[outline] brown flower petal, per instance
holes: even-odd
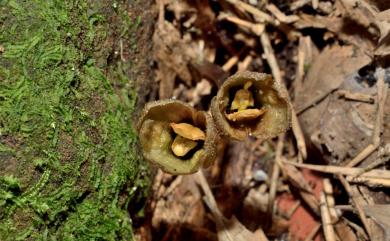
[[[157,165],[163,170],[172,174],[187,174],[195,172],[200,168],[209,166],[214,161],[216,154],[216,140],[217,136],[215,127],[211,117],[205,112],[196,110],[188,104],[175,100],[163,100],[149,103],[148,102],[143,111],[138,126],[140,142],[144,158]],[[184,144],[180,141],[176,141],[180,144],[173,144],[174,140],[178,136],[171,127],[170,123],[187,123],[199,129],[205,133],[204,141],[198,141],[195,151],[192,147],[185,155],[181,156],[185,151],[177,150],[181,148],[186,149],[191,145],[186,143]]]
[[[231,105],[231,110],[239,110],[239,111],[247,109],[249,107],[253,107],[254,105],[254,101],[252,93],[248,90],[246,89],[242,89],[237,91]]]
[[[186,123],[181,123],[177,124],[175,123],[171,123],[170,125],[175,133],[181,136],[194,141],[197,140],[205,140],[205,133],[200,129],[190,124]]]
[[[263,109],[249,109],[237,111],[230,114],[226,114],[227,119],[234,122],[247,121],[254,120],[260,116],[265,112],[265,111],[264,107]]]
[[[249,135],[255,136],[261,139],[271,138],[285,131],[290,126],[290,104],[288,99],[286,90],[278,83],[273,80],[271,76],[267,74],[245,71],[234,75],[228,78],[222,85],[218,91],[217,96],[213,98],[211,105],[211,112],[217,127],[223,135],[238,140],[243,140]],[[247,113],[239,114],[234,112],[233,101],[240,90],[246,90],[250,91],[253,97],[254,101],[253,107],[259,111],[267,110],[256,118],[253,119],[250,113],[251,118],[246,119]],[[245,109],[249,113],[254,112],[252,109]],[[242,118],[240,122],[238,118]],[[252,83],[250,86],[248,82]],[[237,117],[237,115],[242,117]]]
[[[197,142],[183,137],[179,135],[177,135],[174,140],[171,146],[171,148],[173,152],[176,156],[181,157],[185,156],[185,155],[196,147],[198,143]]]

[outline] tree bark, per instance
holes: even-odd
[[[41,0],[31,1],[0,1],[0,240],[132,240],[132,222],[140,211],[149,189],[149,171],[138,151],[138,143],[133,119],[138,106],[142,105],[148,95],[152,80],[148,67],[151,62],[150,50],[153,21],[152,1],[101,1],[75,0],[71,1]]]

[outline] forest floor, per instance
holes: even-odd
[[[234,73],[247,70],[272,74],[273,78],[288,89],[292,105],[291,130],[273,139],[265,141],[249,138],[243,142],[220,143],[217,161],[210,167],[196,174],[175,176],[158,171],[154,180],[145,218],[137,226],[136,240],[217,240],[221,241],[276,240],[300,241],[307,240],[345,241],[364,240],[389,240],[390,220],[390,171],[388,171],[390,154],[390,98],[386,98],[390,82],[390,5],[388,1],[342,0],[329,1],[309,0],[282,1],[238,0],[156,0],[157,18],[153,37],[154,79],[157,84],[149,95],[150,100],[173,98],[184,101],[201,110],[209,110],[210,101],[226,78]],[[210,200],[216,200],[216,205],[210,205]]]

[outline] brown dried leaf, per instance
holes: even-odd
[[[190,140],[194,140],[192,141],[199,140],[205,140],[205,133],[199,128],[187,123],[181,123],[175,124],[177,123],[171,123],[170,125],[175,133]]]
[[[179,135],[177,135],[174,140],[171,146],[172,150],[175,155],[180,157],[184,156],[190,151],[196,147],[197,143],[197,142],[183,137]]]
[[[263,108],[264,109],[247,109],[238,111],[233,113],[227,114],[226,113],[226,117],[230,120],[234,122],[247,121],[253,120],[257,118],[266,112],[267,111]]]
[[[369,206],[365,206],[364,209],[365,213],[369,216],[382,228],[385,233],[385,239],[386,241],[390,241],[390,205],[371,205]]]
[[[356,82],[355,78],[359,69],[368,64],[371,60],[368,56],[363,53],[353,46],[335,46],[325,48],[310,67],[301,90],[297,95],[295,99],[297,107],[297,112],[301,112],[299,119],[309,137],[320,150],[324,147],[324,143],[335,159],[343,160],[346,155],[354,156],[354,151],[359,150],[368,144],[361,141],[366,134],[359,135],[353,134],[361,132],[359,127],[353,119],[353,116],[362,117],[362,115],[352,107],[353,103],[340,99],[332,94],[337,89],[347,89],[353,92],[367,93],[370,88],[364,88]],[[359,108],[371,106],[369,104],[363,105],[361,104]],[[365,120],[361,122],[365,125],[371,121]],[[352,136],[357,142],[350,142]],[[367,110],[363,111],[368,114]],[[325,120],[324,116],[327,116]]]

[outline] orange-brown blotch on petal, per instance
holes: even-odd
[[[198,144],[197,142],[183,137],[179,135],[177,135],[174,140],[171,146],[171,148],[173,152],[176,156],[181,157],[185,156],[189,152],[195,148]]]
[[[226,114],[227,119],[234,122],[238,122],[254,120],[260,116],[265,113],[266,110],[263,108],[261,109],[248,109],[242,110],[228,114]]]
[[[170,125],[175,133],[190,140],[196,141],[194,140],[205,140],[205,133],[199,128],[187,123],[181,123],[175,124],[177,123],[171,123]]]

